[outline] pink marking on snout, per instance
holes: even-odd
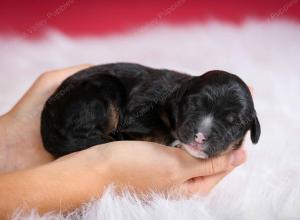
[[[205,135],[204,137],[203,133],[200,132],[196,134],[196,136],[195,141],[200,144],[203,144],[205,140]]]

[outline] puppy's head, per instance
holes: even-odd
[[[249,90],[246,84],[237,76],[223,71],[211,71],[199,77],[194,77],[180,89],[177,97],[176,110],[174,115],[175,127],[174,132],[176,137],[181,143],[182,147],[195,157],[204,158],[216,156],[230,149],[239,147],[240,146],[247,131],[251,129],[251,138],[253,143],[257,143],[260,136],[260,125],[254,107],[253,101]]]

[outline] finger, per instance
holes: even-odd
[[[241,149],[235,150],[227,154],[214,158],[203,160],[195,158],[186,153],[181,159],[182,161],[182,167],[181,165],[182,171],[180,172],[185,172],[187,176],[185,177],[189,178],[193,177],[202,176],[214,175],[214,174],[230,170],[230,169],[243,163],[246,159],[246,154],[243,148],[239,148]]]
[[[54,79],[61,80],[62,80],[71,75],[81,70],[88,68],[92,66],[91,64],[80,64],[82,65],[78,65],[61,69],[57,70],[54,70],[48,73],[53,74]]]
[[[41,81],[46,83],[49,85],[50,82],[53,85],[57,85],[59,84],[65,79],[71,75],[77,72],[90,67],[93,65],[89,64],[82,64],[80,65],[74,66],[66,68],[55,70],[50,71],[43,74],[40,80]]]
[[[203,176],[193,178],[187,181],[181,186],[181,191],[180,189],[181,195],[183,195],[189,197],[196,194],[200,195],[204,195],[210,192],[221,180],[231,172],[234,168],[231,168],[233,169],[209,176],[207,176],[201,177]]]
[[[33,117],[40,113],[42,106],[46,100],[55,90],[64,79],[73,74],[83,69],[90,67],[92,65],[86,64],[82,64],[84,65],[80,65],[58,70],[51,71],[43,74],[39,77],[31,87],[23,96],[20,100],[12,109],[9,113],[16,115],[16,116],[20,114],[23,115],[27,115],[28,111],[29,113],[34,115],[31,117]],[[32,114],[32,107],[34,107],[35,112]],[[18,109],[22,109],[22,112],[19,112]]]
[[[234,168],[231,169],[217,174],[216,174],[209,176],[207,176],[203,177],[201,183],[199,180],[199,184],[198,191],[194,192],[197,193],[207,193],[211,191],[222,179],[234,170]]]

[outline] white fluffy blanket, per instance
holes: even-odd
[[[300,25],[289,21],[271,21],[267,22],[247,21],[239,27],[221,23],[212,22],[204,24],[193,24],[189,26],[170,26],[164,25],[148,30],[101,38],[88,38],[72,39],[52,31],[39,41],[28,41],[14,37],[0,36],[0,113],[7,111],[20,97],[39,74],[46,70],[82,63],[91,63],[98,64],[119,61],[135,62],[156,67],[170,68],[183,71],[197,75],[212,69],[220,69],[229,71],[239,75],[250,85],[254,88],[254,96],[256,107],[262,127],[262,135],[258,145],[253,146],[248,139],[247,145],[248,153],[248,160],[246,164],[238,168],[221,182],[206,198],[195,198],[188,200],[171,201],[155,194],[153,201],[145,204],[129,194],[119,198],[109,191],[101,199],[86,206],[81,210],[81,214],[77,211],[65,219],[110,219],[108,220],[134,219],[141,220],[166,219],[247,219],[251,220],[262,219],[300,219],[300,146],[299,142],[300,124]],[[24,219],[64,219],[61,215],[50,214],[45,216],[39,216],[34,213]]]

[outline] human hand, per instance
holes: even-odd
[[[246,161],[246,155],[244,149],[242,148],[218,157],[204,160],[198,159],[191,156],[182,149],[174,148],[165,146],[155,143],[139,141],[119,141],[96,146],[86,150],[66,156],[61,158],[61,160],[71,161],[75,161],[74,166],[76,170],[80,170],[84,163],[93,170],[101,170],[99,177],[103,185],[103,179],[107,185],[113,183],[116,187],[116,191],[121,191],[127,188],[136,192],[141,193],[152,191],[167,193],[171,193],[171,195],[181,195],[190,196],[196,193],[208,193],[213,187],[236,167]]]
[[[0,171],[9,171],[27,168],[45,163],[54,160],[54,159],[49,153],[45,151],[42,142],[40,132],[40,117],[42,109],[46,101],[49,97],[53,93],[63,80],[74,73],[90,66],[91,65],[81,65],[59,70],[50,71],[43,74],[35,81],[31,87],[16,105],[6,114],[0,117],[0,131],[1,129],[0,138]]]

